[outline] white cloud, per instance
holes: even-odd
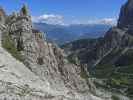
[[[99,24],[112,25],[116,25],[117,21],[117,19],[115,18],[104,18],[100,19],[91,19],[86,21],[74,20],[70,21],[73,22],[70,24],[93,24],[91,25],[95,24]]]
[[[67,20],[61,15],[49,14],[45,14],[37,17],[32,17],[33,22],[38,22],[36,23],[41,22],[42,23],[55,24],[53,25],[58,24],[63,25],[78,24],[103,24],[112,25],[116,25],[117,21],[117,19],[115,18],[109,18],[95,19],[91,19],[83,21],[84,20],[77,20],[76,18],[72,18],[72,20]]]
[[[87,21],[88,24],[99,24],[112,25],[116,25],[117,21],[117,19],[115,18],[104,18],[100,19],[90,20]]]
[[[115,25],[117,21],[115,18],[102,18],[104,19],[100,19],[98,22],[98,23],[102,24]]]
[[[32,17],[33,22],[38,22],[52,24],[63,24],[64,20],[63,16],[59,15],[49,14],[45,14],[37,17]]]

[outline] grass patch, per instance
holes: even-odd
[[[112,97],[112,100],[120,100],[118,96],[116,95],[112,95],[111,99]]]
[[[95,77],[98,78],[110,78],[115,69],[116,68],[112,65],[97,65],[95,68],[90,71],[90,74]]]
[[[2,42],[2,47],[6,49],[10,54],[18,60],[23,62],[24,60],[21,54],[17,49],[15,46],[13,41],[10,35],[8,34],[10,33],[4,33],[3,39]]]
[[[114,85],[119,86],[123,84],[124,86],[124,84],[127,85],[128,83],[128,79],[126,78],[122,78],[122,77],[118,79],[112,78],[111,80],[111,84]]]
[[[77,65],[78,61],[79,63],[78,57],[74,54],[70,54],[72,55],[67,56],[68,61],[73,64]]]
[[[132,65],[133,63],[133,50],[131,49],[130,49],[122,55],[115,63],[116,66],[125,66]]]
[[[24,85],[23,87],[19,87],[20,91],[17,93],[16,94],[20,96],[22,96],[31,95],[32,93],[31,94],[32,91],[29,87],[29,85]]]
[[[88,79],[89,77],[83,66],[81,66],[81,69],[80,76],[85,79]]]

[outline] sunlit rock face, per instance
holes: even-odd
[[[6,18],[5,20],[6,15],[4,10],[1,6],[0,8],[0,21],[1,23],[5,23],[5,22]]]
[[[16,13],[15,11],[13,14],[9,16],[8,15],[6,20],[5,18],[6,23],[4,23],[0,22],[0,99],[4,98],[4,100],[12,100],[16,99],[21,100],[102,100],[101,98],[94,96],[93,96],[92,92],[95,93],[95,87],[90,79],[81,77],[81,66],[70,63],[66,58],[65,55],[61,49],[57,46],[53,44],[46,41],[46,38],[43,33],[38,30],[32,28],[32,25],[31,16],[27,14],[26,15],[21,12]],[[1,41],[5,40],[8,36],[9,41],[12,45],[8,44],[12,47],[3,49]],[[11,48],[12,48],[18,52],[19,52],[19,56],[23,58],[23,61],[19,61],[10,51]],[[12,95],[13,99],[10,99]],[[3,13],[0,14],[3,16]],[[86,73],[89,75],[87,72]]]
[[[133,26],[133,0],[128,0],[126,4],[124,4],[121,8],[120,14],[118,22],[118,27],[121,28],[132,28]]]

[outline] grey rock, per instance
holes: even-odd
[[[88,79],[84,79],[80,76],[81,68],[80,66],[77,66],[71,63],[66,59],[62,50],[57,46],[53,44],[47,42],[43,33],[37,30],[33,29],[32,28],[32,24],[31,17],[28,15],[24,15],[20,13],[14,13],[11,15],[7,17],[8,21],[5,26],[8,26],[4,29],[0,31],[0,65],[5,65],[5,67],[1,67],[0,70],[0,99],[2,98],[6,99],[13,98],[12,100],[16,99],[21,100],[102,100],[101,98],[94,96],[93,97],[92,91],[95,92],[95,87],[92,82]],[[4,35],[5,32],[9,33],[14,44],[16,49],[21,53],[21,55],[24,59],[23,63],[19,61],[13,57],[5,50],[1,47],[1,42],[2,38],[1,35]]]
[[[4,24],[6,20],[6,14],[3,8],[1,6],[0,9],[0,23]]]
[[[133,16],[133,0],[128,0],[126,4],[123,5],[121,9],[119,18],[118,23],[118,27],[121,28],[132,28],[133,26],[133,18],[132,20]]]

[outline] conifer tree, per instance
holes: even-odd
[[[24,4],[21,10],[24,15],[28,15],[28,7]]]

